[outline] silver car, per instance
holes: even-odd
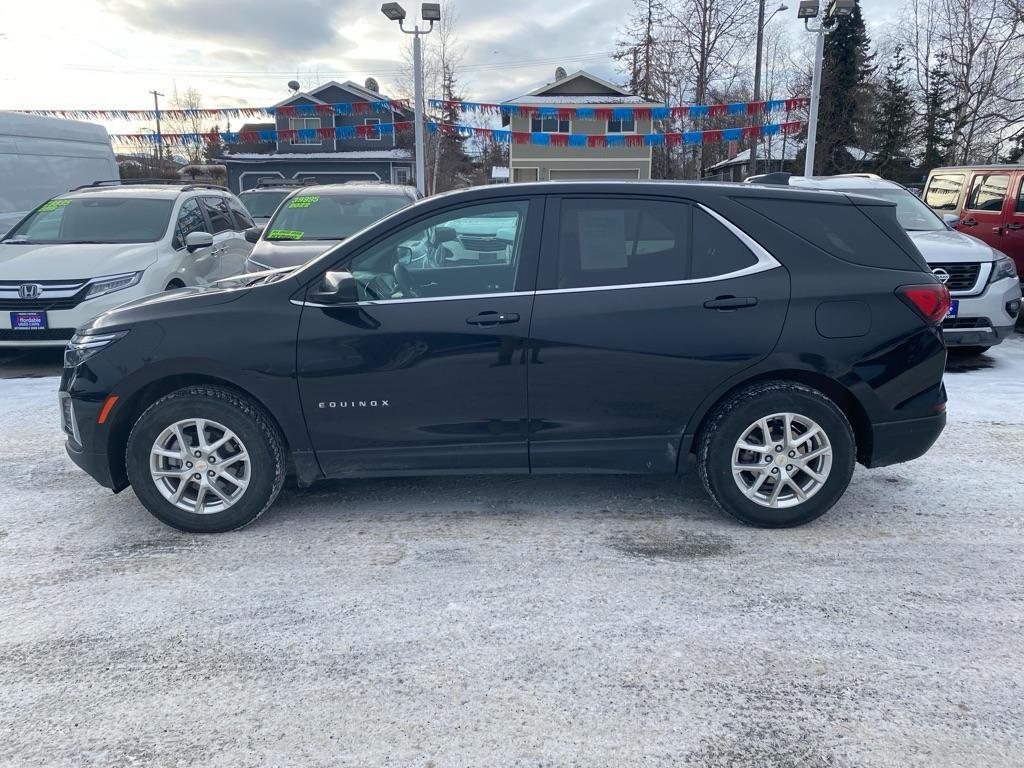
[[[881,198],[895,203],[897,218],[925,259],[932,271],[951,291],[952,305],[943,325],[945,341],[948,347],[966,352],[980,353],[999,343],[1013,333],[1015,323],[1021,310],[1021,289],[1014,263],[1009,257],[977,239],[956,231],[905,187],[874,175],[860,174],[819,178],[789,177],[789,186],[835,191]]]

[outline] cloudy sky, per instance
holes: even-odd
[[[403,39],[397,28],[380,14],[378,0],[52,0],[40,2],[5,0],[0,22],[0,108],[149,108],[151,88],[167,94],[193,85],[203,94],[204,106],[269,105],[287,95],[286,82],[297,78],[305,85],[332,79],[362,81],[372,74],[388,90],[401,75]],[[458,5],[460,45],[464,48],[464,87],[468,98],[499,100],[516,95],[550,79],[556,65],[614,76],[614,67],[608,55],[632,5],[630,0],[448,0]],[[892,18],[897,0],[861,0],[870,25],[877,26]],[[772,23],[784,25],[797,39],[801,28],[795,17],[796,0],[787,0],[791,8]],[[419,6],[406,0],[407,10]]]

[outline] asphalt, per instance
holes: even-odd
[[[461,478],[333,482],[305,491],[290,488],[255,525],[234,534],[202,537],[175,533],[148,516],[130,491],[114,496],[97,487],[63,456],[54,395],[54,361],[21,359],[0,366],[42,376],[0,382],[0,766],[675,766],[737,767],[1018,766],[1024,764],[1024,579],[1022,556],[1024,336],[948,375],[951,423],[933,452],[914,463],[872,471],[858,468],[848,495],[825,518],[798,530],[769,532],[745,528],[719,515],[698,486],[666,478],[571,477]]]

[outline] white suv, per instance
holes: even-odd
[[[181,287],[202,285],[242,272],[251,247],[242,233],[254,223],[245,208],[235,196],[214,185],[111,182],[96,182],[43,203],[0,239],[0,347],[64,346],[76,328],[109,309],[139,297]]]

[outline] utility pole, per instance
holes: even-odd
[[[161,116],[159,105],[159,97],[164,95],[155,89],[150,91],[154,98],[156,129],[156,139],[157,145],[156,150],[159,168],[162,177],[163,169],[162,163],[163,157],[162,148]]]
[[[758,7],[754,85],[754,93],[753,100],[757,102],[761,101],[761,75],[763,51],[765,19],[765,8],[766,0],[759,0]],[[750,165],[751,175],[756,175],[758,171],[758,162],[759,134],[751,137],[750,148]]]
[[[810,178],[814,176],[817,132],[820,104],[824,46],[826,32],[823,23],[816,31],[816,43],[811,102],[808,127],[808,138],[806,146],[804,176]]]

